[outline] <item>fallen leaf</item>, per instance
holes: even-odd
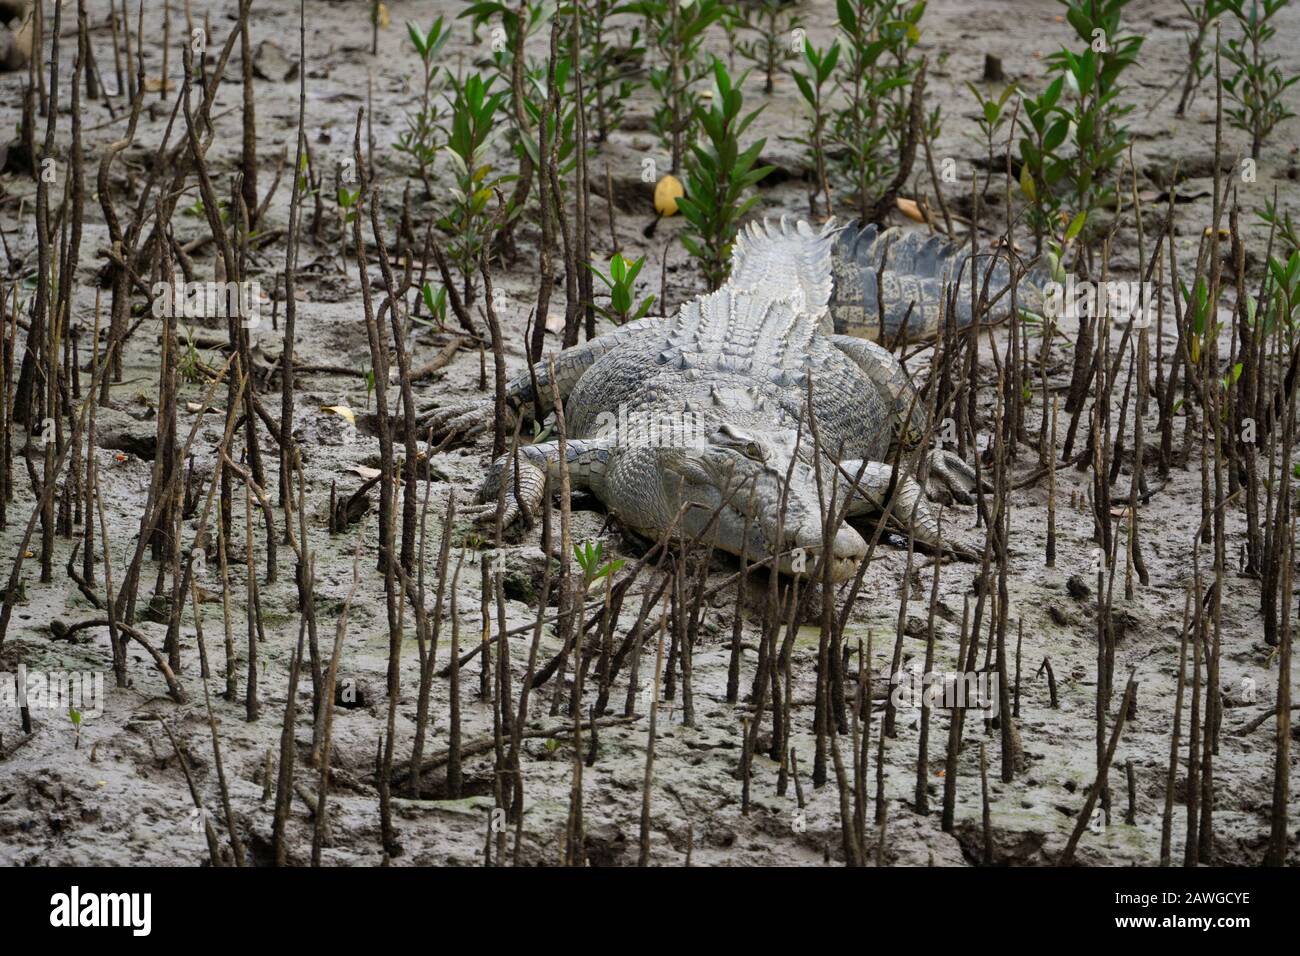
[[[378,477],[382,474],[381,470],[366,466],[356,465],[349,470],[366,480],[370,480]]]
[[[927,221],[925,216],[917,204],[914,200],[898,197],[896,200],[896,205],[899,211],[912,220],[923,224]]]
[[[558,333],[564,330],[565,326],[565,316],[555,313],[548,313],[546,321],[546,331],[553,333]]]
[[[347,406],[343,405],[338,405],[334,406],[321,406],[320,411],[339,416],[348,421],[351,425],[355,426],[356,421],[354,412]]]

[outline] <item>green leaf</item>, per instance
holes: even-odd
[[[1068,118],[1060,118],[1048,130],[1043,140],[1043,149],[1048,152],[1054,151],[1064,141],[1069,129],[1070,123]]]
[[[1065,238],[1067,242],[1073,240],[1081,231],[1087,219],[1087,210],[1080,210],[1072,219],[1066,231]]]
[[[857,18],[850,0],[837,0],[837,10],[839,23],[845,33],[851,36],[857,32]]]
[[[802,73],[794,73],[793,77],[805,101],[812,105],[816,104],[816,96],[807,78]]]

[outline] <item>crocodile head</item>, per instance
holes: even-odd
[[[822,515],[814,467],[795,455],[795,435],[724,423],[692,447],[640,448],[620,457],[611,474],[612,503],[625,521],[650,536],[660,536],[684,504],[688,505],[680,527],[687,537],[697,535],[702,543],[713,541],[718,549],[757,563],[780,553],[779,570],[787,574],[812,572],[823,543]],[[832,578],[837,581],[853,576],[866,551],[865,540],[847,524],[842,524],[832,543]],[[780,520],[783,489],[785,493],[785,520]],[[722,506],[716,524],[711,527],[712,514]],[[829,494],[830,472],[822,473]]]

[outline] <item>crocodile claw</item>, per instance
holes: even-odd
[[[518,458],[517,473],[511,466],[511,458],[508,454],[499,457],[490,467],[479,492],[479,503],[467,507],[463,513],[478,526],[488,526],[495,522],[499,497],[502,504],[501,528],[508,528],[521,518],[535,514],[542,501],[545,487],[545,474],[537,465],[520,454]],[[516,491],[522,499],[516,497]]]
[[[421,425],[424,430],[431,430],[433,439],[437,441],[456,439],[463,441],[474,438],[488,430],[492,426],[494,403],[489,400],[480,400],[472,402],[444,405],[425,413],[421,419]]]
[[[942,501],[950,499],[964,505],[975,504],[973,495],[979,485],[986,491],[992,490],[986,481],[981,481],[973,468],[955,453],[939,448],[928,453],[929,474],[926,483],[926,494],[931,500]]]
[[[497,502],[494,498],[491,502],[467,505],[461,511],[460,516],[468,520],[473,527],[481,529],[494,526],[497,508]],[[520,515],[519,507],[512,494],[507,493],[503,502],[502,525],[503,530],[509,527]]]

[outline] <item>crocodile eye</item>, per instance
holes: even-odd
[[[759,461],[763,461],[767,458],[764,450],[759,443],[751,441],[746,443],[743,450],[745,455],[752,460]]]

